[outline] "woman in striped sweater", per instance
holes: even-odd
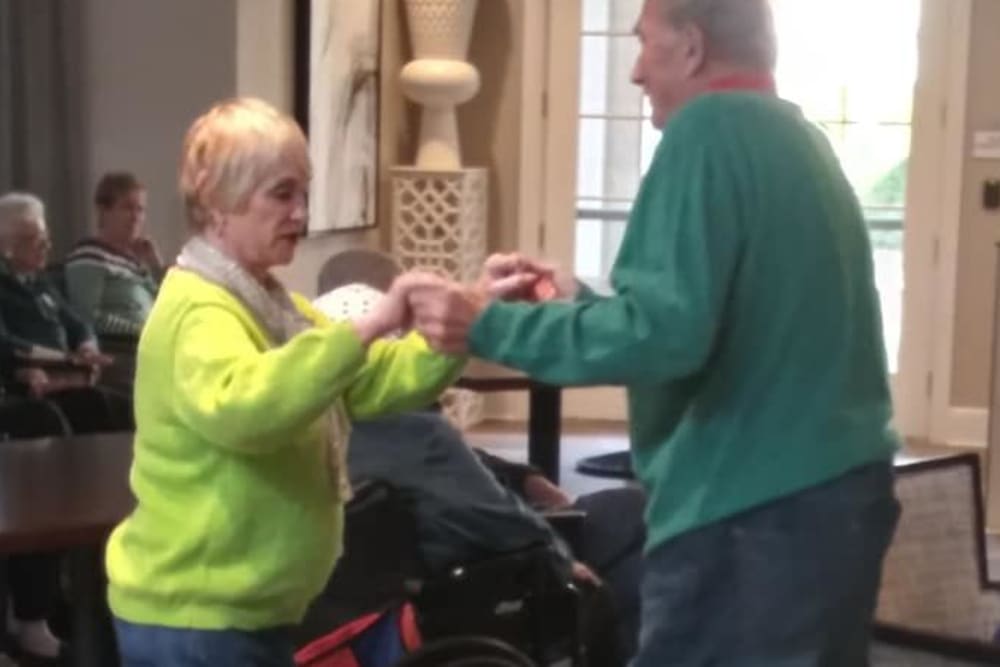
[[[68,296],[75,309],[86,317],[99,335],[138,336],[152,306],[163,270],[163,263],[153,242],[142,234],[146,205],[146,190],[133,174],[125,172],[113,172],[104,175],[96,188],[95,196],[98,224],[97,235],[79,243],[68,256],[65,266],[65,279]]]

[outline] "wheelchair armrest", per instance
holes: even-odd
[[[587,515],[585,511],[572,508],[542,511],[542,515],[552,527],[569,546],[573,553],[578,553],[582,544],[583,524]]]
[[[378,480],[365,479],[352,484],[353,497],[345,506],[345,518],[360,515],[381,503],[388,502],[393,498],[393,491],[387,484]]]

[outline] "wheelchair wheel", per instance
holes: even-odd
[[[507,643],[493,638],[474,636],[465,636],[443,639],[431,642],[398,663],[396,667],[537,667],[536,663]]]

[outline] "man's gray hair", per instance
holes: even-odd
[[[18,226],[28,220],[37,222],[39,224],[44,224],[45,208],[43,202],[33,194],[21,192],[10,192],[0,197],[0,243],[5,245],[9,239],[17,230]]]
[[[665,13],[665,17],[676,26],[695,24],[704,34],[709,58],[724,61],[730,64],[768,71],[774,71],[777,58],[777,46],[770,0],[658,0]]]

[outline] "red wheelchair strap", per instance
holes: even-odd
[[[414,606],[409,603],[405,603],[401,609],[399,622],[400,626],[400,632],[403,645],[407,652],[412,652],[421,647],[423,643],[417,622]]]

